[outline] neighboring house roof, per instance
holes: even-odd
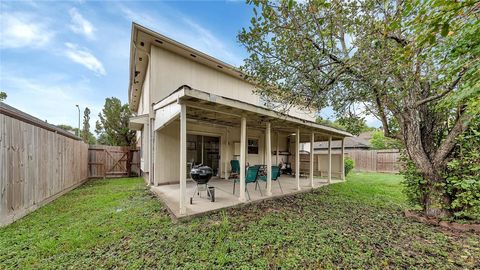
[[[365,140],[369,142],[372,137],[373,133],[373,131],[366,131],[361,133],[357,136],[355,136],[361,139]]]
[[[347,149],[367,149],[371,148],[369,140],[356,136],[358,137],[349,137],[345,138],[345,146],[343,146]],[[328,141],[324,141],[326,142],[321,142],[315,143],[314,148],[316,150],[324,150],[328,149]],[[340,149],[341,147],[341,141],[332,141],[331,149]]]

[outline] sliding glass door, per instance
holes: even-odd
[[[187,134],[187,164],[189,171],[192,166],[200,164],[211,167],[214,175],[218,176],[220,157],[220,137],[206,136],[201,135]]]

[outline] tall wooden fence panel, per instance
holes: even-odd
[[[399,161],[400,155],[399,150],[394,149],[390,150],[350,150],[346,152],[346,156],[350,157],[354,160],[355,164],[355,171],[382,172],[394,173],[398,173],[401,167],[401,162]]]
[[[77,137],[7,105],[0,102],[0,225],[5,225],[10,223],[83,183],[88,177],[88,145],[84,143]]]
[[[130,147],[95,145],[90,145],[88,153],[88,170],[90,178],[112,178],[117,177],[140,176],[140,153],[139,149],[133,149]]]

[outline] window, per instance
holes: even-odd
[[[258,154],[258,139],[248,139],[248,154]]]

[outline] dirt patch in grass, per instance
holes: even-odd
[[[406,217],[412,220],[426,224],[434,226],[438,226],[444,229],[450,230],[454,233],[458,233],[471,232],[475,233],[480,234],[480,224],[466,223],[463,224],[455,222],[451,222],[442,220],[435,218],[425,216],[421,213],[415,211],[409,210],[404,210],[405,217]]]
[[[470,233],[457,234],[410,220],[405,217],[403,211],[405,207],[399,176],[380,174],[351,174],[346,183],[332,185],[309,193],[291,196],[218,212],[184,222],[173,223],[161,203],[149,194],[141,179],[102,180],[90,182],[32,214],[5,228],[0,229],[0,269],[36,268],[41,269],[71,268],[76,269],[113,268],[260,269],[359,269],[480,269],[480,236]]]

